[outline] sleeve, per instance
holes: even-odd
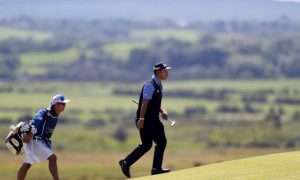
[[[45,109],[41,109],[43,110],[39,110],[31,121],[31,124],[35,126],[36,127],[40,126],[43,122],[43,118],[44,118],[47,112],[47,110]]]
[[[153,84],[148,82],[148,83],[145,84],[143,91],[143,99],[151,100],[152,98],[153,93],[155,90],[154,86],[153,85]]]
[[[47,110],[45,109],[41,109],[43,110],[39,110],[36,114],[34,118],[34,120],[43,120],[43,119],[45,116],[47,112]]]

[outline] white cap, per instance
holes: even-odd
[[[67,103],[71,101],[67,99],[66,100],[63,94],[59,94],[57,95],[56,95],[52,98],[51,105],[54,105],[60,103]]]

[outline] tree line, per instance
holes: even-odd
[[[20,17],[13,19],[0,19],[0,27],[7,27],[53,33],[53,38],[42,41],[35,40],[34,38],[20,39],[12,37],[0,40],[0,80],[18,80],[20,76],[35,80],[57,80],[80,81],[124,81],[141,80],[151,75],[151,67],[158,61],[163,61],[173,66],[174,72],[171,79],[229,79],[252,78],[300,78],[300,72],[300,37],[298,33],[300,29],[300,23],[283,17],[269,22],[237,21],[218,21],[206,23],[200,22],[194,22],[181,27],[171,20],[164,20],[159,23],[147,22],[138,22],[127,20],[99,20],[89,21],[67,20],[49,20],[33,19],[29,17]],[[154,38],[146,43],[150,44],[145,48],[132,48],[127,59],[123,60],[104,50],[104,46],[113,43],[128,43],[136,41],[130,34],[132,30],[158,30],[166,28],[191,30],[199,32],[199,37],[192,42],[173,37],[165,39]],[[69,63],[53,63],[47,66],[47,70],[42,74],[35,75],[19,73],[23,67],[20,58],[22,54],[33,52],[55,52],[64,50],[73,47],[78,48],[79,56]],[[89,56],[89,52],[93,52],[94,56]]]

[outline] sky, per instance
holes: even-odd
[[[121,18],[126,19],[140,20],[147,19],[170,19],[190,21],[201,20],[207,21],[214,20],[237,20],[241,19],[254,20],[272,20],[284,15],[296,19],[300,19],[300,0],[159,0],[83,0],[48,0],[0,0],[0,18],[8,18],[23,15],[42,18],[56,18],[79,19],[117,19]]]

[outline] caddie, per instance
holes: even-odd
[[[51,140],[50,140],[56,126],[60,113],[64,111],[66,104],[71,101],[67,99],[62,94],[58,94],[53,97],[51,101],[51,105],[47,108],[38,110],[34,117],[31,121],[32,131],[30,131],[33,133],[28,135],[23,138],[24,148],[24,156],[23,163],[18,172],[17,177],[18,180],[21,180],[25,179],[27,173],[31,165],[47,160],[49,161],[49,169],[52,176],[54,180],[59,180],[57,165],[57,159],[56,155],[52,152],[51,147]]]

